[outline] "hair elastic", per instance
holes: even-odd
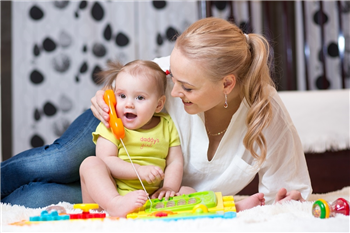
[[[249,39],[249,35],[245,33],[244,34],[244,35],[246,38],[247,43],[249,44],[250,40]]]
[[[172,75],[169,70],[166,70],[165,73],[167,77],[168,75],[171,79]]]

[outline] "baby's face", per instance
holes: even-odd
[[[115,83],[115,92],[117,103],[116,109],[118,117],[122,120],[124,127],[131,129],[137,129],[141,128],[147,124],[151,120],[153,115],[155,112],[158,105],[159,96],[156,87],[155,79],[145,77],[133,76],[126,72],[121,72],[118,76]]]

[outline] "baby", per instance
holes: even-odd
[[[169,115],[161,113],[165,102],[166,74],[155,62],[137,60],[127,64],[120,69],[117,64],[109,64],[109,69],[99,74],[107,80],[107,87],[115,83],[114,91],[117,102],[116,111],[118,116],[122,121],[125,128],[125,136],[123,141],[147,192],[144,191],[125,150],[120,141],[116,139],[113,133],[101,123],[93,134],[93,139],[96,144],[96,156],[92,156],[85,159],[80,168],[83,203],[97,203],[100,207],[108,212],[110,216],[124,217],[130,212],[142,206],[148,200],[148,194],[152,194],[152,198],[168,198],[177,194],[180,189],[183,170],[183,160],[179,137],[174,124]]]

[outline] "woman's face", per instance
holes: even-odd
[[[170,68],[173,78],[174,86],[171,94],[172,96],[181,98],[186,112],[190,114],[195,114],[207,111],[214,108],[219,107],[223,108],[224,102],[224,86],[222,81],[213,82],[206,74],[204,69],[205,65],[201,66],[197,61],[193,61],[183,56],[180,50],[175,47],[172,52],[170,58]]]

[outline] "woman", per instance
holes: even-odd
[[[192,187],[198,191],[207,190],[220,191],[225,195],[238,193],[259,173],[259,192],[265,193],[265,203],[289,200],[305,200],[312,190],[302,147],[299,137],[287,111],[273,86],[268,65],[269,46],[264,38],[255,34],[246,35],[236,26],[222,19],[206,18],[193,23],[176,41],[175,47],[170,57],[170,69],[173,80],[168,82],[167,104],[165,108],[174,121],[179,132],[184,158],[184,173],[182,185]],[[52,145],[42,148],[29,150],[2,163],[2,202],[33,207],[43,206],[61,201],[80,202],[75,199],[81,197],[78,181],[78,167],[85,157],[95,154],[91,136],[99,121],[91,116],[91,111],[87,111],[75,121],[65,134]],[[95,116],[108,127],[108,108],[103,99],[103,91],[98,91],[92,101],[91,109]],[[56,191],[52,192],[45,187],[54,187]],[[35,199],[33,193],[41,196]],[[66,193],[70,194],[64,199]],[[20,178],[14,178],[16,174]]]
[[[261,36],[254,34],[245,35],[237,26],[231,24],[224,20],[215,18],[207,18],[198,21],[193,24],[177,38],[175,46],[170,57],[170,70],[172,78],[167,89],[172,91],[167,93],[167,101],[165,108],[172,118],[179,132],[184,156],[184,172],[182,185],[189,186],[199,191],[208,190],[220,191],[225,195],[238,193],[242,189],[259,173],[259,191],[265,194],[266,204],[283,199],[293,199],[304,200],[311,192],[311,185],[302,147],[299,137],[287,111],[273,86],[268,65],[269,47],[268,42]],[[108,117],[107,112],[101,110],[107,107],[102,99],[103,91],[99,91],[92,100],[92,110],[95,116],[107,125]],[[298,190],[287,194],[286,190]]]

